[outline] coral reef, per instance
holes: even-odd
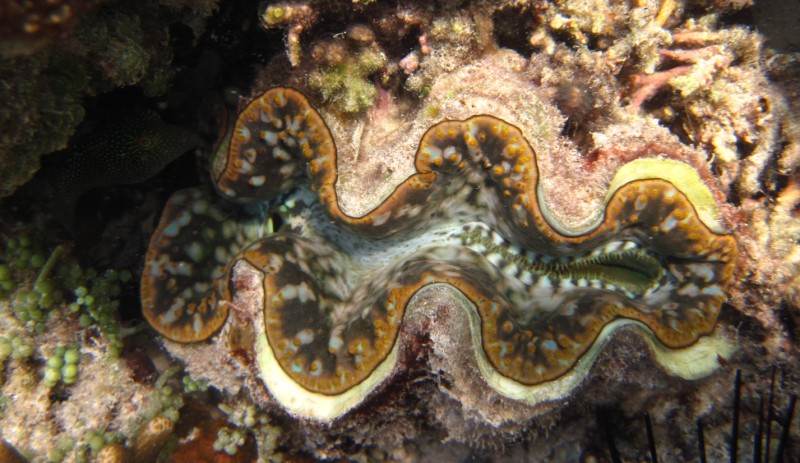
[[[52,58],[43,51],[39,55],[12,59],[7,58],[0,61],[0,100],[4,101],[0,109],[0,123],[4,128],[0,141],[0,197],[8,196],[18,187],[28,181],[39,168],[39,157],[66,147],[69,138],[85,115],[80,99],[86,90],[88,78],[86,71],[70,56]]]
[[[35,462],[138,461],[728,461],[795,461],[800,453],[798,344],[800,320],[800,162],[798,112],[800,72],[791,25],[797,6],[736,0],[635,0],[311,1],[218,2],[214,0],[63,1],[6,3],[0,7],[0,196],[10,195],[39,169],[39,156],[68,147],[52,170],[0,205],[0,458]],[[176,152],[159,150],[146,175],[122,175],[147,157],[107,166],[108,150],[86,150],[88,141],[118,139],[145,109],[155,109],[166,123],[144,124],[178,145],[186,134],[203,151],[162,168]],[[69,176],[70,154],[90,151],[81,187],[97,182],[105,187],[84,197],[75,239],[64,238],[49,201],[27,203],[57,186],[49,179]],[[138,181],[156,175],[135,186],[107,187],[111,181]]]
[[[84,14],[101,4],[100,0],[87,1],[79,0],[72,0],[45,2],[28,2],[17,0],[11,0],[0,6],[0,55],[7,56],[16,56],[30,54],[56,40],[60,39],[69,34]]]
[[[0,141],[0,197],[6,197],[31,178],[39,169],[41,156],[64,149],[84,117],[83,98],[104,93],[120,87],[138,85],[147,96],[163,95],[176,70],[169,65],[173,57],[169,27],[175,22],[184,22],[202,32],[202,20],[213,11],[217,1],[165,2],[166,8],[156,1],[131,4],[96,1],[23,2],[14,0],[0,7],[0,99],[0,123],[4,128]],[[187,9],[178,7],[192,5]]]

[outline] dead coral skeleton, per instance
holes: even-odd
[[[287,51],[286,52],[290,62],[293,67],[299,66],[301,62],[302,50],[300,39],[302,32],[316,23],[318,16],[315,10],[305,2],[284,2],[275,4],[267,4],[260,13],[261,26],[267,29],[282,27],[286,29],[285,42]]]
[[[681,113],[686,137],[707,150],[723,185],[737,188],[741,197],[752,197],[772,189],[763,176],[771,177],[770,168],[786,176],[797,164],[796,145],[798,138],[797,121],[783,87],[790,84],[771,79],[763,70],[770,68],[769,51],[763,48],[763,37],[757,33],[741,27],[715,30],[717,17],[712,16],[698,20],[689,20],[671,35],[671,47],[657,50],[661,69],[652,73],[642,72],[631,77],[631,90],[627,109],[634,113],[645,112],[643,106],[657,94],[669,90],[673,92],[665,108],[657,109],[650,115],[664,114],[667,119]]]
[[[657,72],[649,75],[645,74],[638,74],[631,77],[631,83],[635,89],[631,97],[629,105],[630,110],[635,111],[639,110],[644,102],[651,98],[668,84],[669,80],[675,77],[686,74],[691,70],[691,66],[679,66],[666,71]]]
[[[687,63],[669,69],[648,74],[636,74],[630,79],[634,88],[628,107],[632,111],[637,111],[641,109],[642,104],[654,96],[664,88],[680,83],[689,84],[680,87],[681,96],[686,98],[699,89],[708,86],[718,71],[730,65],[734,58],[728,49],[721,45],[709,45],[701,48],[672,50],[664,49],[658,51],[663,61],[668,60],[683,63]],[[681,76],[686,76],[682,81],[674,80]],[[682,43],[677,39],[674,43]]]

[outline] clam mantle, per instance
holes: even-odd
[[[200,188],[178,191],[169,201],[148,249],[141,287],[144,315],[157,332],[174,341],[189,343],[211,339],[225,324],[241,286],[235,279],[244,267],[258,271],[261,301],[253,345],[260,377],[275,400],[292,414],[320,420],[336,419],[360,403],[398,368],[398,332],[420,293],[444,286],[451,290],[453,304],[467,311],[473,350],[482,378],[501,395],[533,405],[566,396],[583,379],[609,337],[623,326],[634,326],[651,347],[655,359],[667,372],[690,379],[704,376],[717,367],[717,355],[729,351],[730,344],[711,335],[737,260],[737,242],[723,230],[713,197],[692,166],[668,159],[642,158],[621,167],[611,183],[603,207],[583,229],[571,229],[555,220],[542,198],[535,153],[516,126],[492,116],[480,115],[461,121],[443,121],[430,128],[418,143],[415,172],[369,213],[359,217],[348,216],[338,205],[336,145],[322,117],[297,90],[275,87],[254,99],[238,116],[212,160],[213,184],[223,200]]]

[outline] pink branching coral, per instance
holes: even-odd
[[[631,83],[634,89],[629,104],[629,109],[636,111],[640,109],[643,103],[651,98],[661,90],[669,86],[673,79],[682,76],[689,76],[696,82],[691,88],[702,87],[708,85],[716,72],[728,66],[734,58],[722,45],[709,45],[701,48],[669,50],[663,49],[658,52],[663,61],[669,60],[682,63],[687,63],[665,70],[649,74],[636,74],[631,77]],[[695,33],[688,33],[691,35],[678,36],[682,39],[675,39],[675,43],[694,43],[698,38]]]
[[[632,110],[638,110],[644,102],[651,98],[666,86],[669,80],[675,77],[687,74],[691,70],[691,66],[684,65],[673,68],[667,71],[661,71],[649,75],[643,74],[639,74],[632,76],[631,83],[635,89],[630,101],[629,106]]]

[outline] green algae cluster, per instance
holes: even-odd
[[[372,106],[378,95],[376,84],[369,78],[385,69],[388,62],[386,55],[377,46],[373,32],[365,26],[350,27],[344,37],[335,37],[328,41],[319,42],[312,48],[311,57],[321,65],[309,74],[308,83],[310,87],[321,93],[324,100],[330,103],[341,112],[353,114],[358,113]]]
[[[66,346],[57,346],[53,355],[47,359],[46,367],[44,373],[44,383],[51,388],[61,381],[65,384],[72,384],[76,381],[78,373],[78,364],[80,360],[80,352],[78,347],[72,347],[68,349]]]
[[[100,272],[92,268],[83,268],[65,249],[64,245],[54,244],[43,231],[36,231],[8,239],[0,253],[0,296],[7,300],[15,319],[31,335],[45,332],[49,320],[54,318],[75,317],[81,327],[97,326],[107,338],[110,348],[108,354],[114,357],[118,356],[122,345],[121,339],[125,334],[119,324],[117,312],[120,303],[118,299],[124,285],[132,278],[128,270],[119,272],[111,269]],[[59,379],[75,376],[63,371]],[[66,365],[78,363],[68,361],[67,356],[62,359]],[[51,382],[56,377],[54,371],[50,376]],[[66,350],[63,356],[73,350]],[[0,350],[3,343],[0,339]]]
[[[0,336],[0,363],[2,363],[9,358],[19,360],[28,358],[32,356],[35,350],[33,344],[26,338],[14,334]]]
[[[311,74],[308,82],[311,87],[319,91],[322,95],[324,100],[332,102],[337,108],[346,113],[358,113],[370,107],[377,97],[377,90],[374,84],[367,79],[369,75],[376,72],[386,65],[386,58],[382,54],[367,50],[351,57],[344,62],[331,67],[324,68]]]
[[[224,427],[219,429],[217,437],[213,445],[213,449],[218,452],[223,452],[229,455],[237,455],[239,448],[243,446],[247,438],[247,434],[245,431],[238,429],[231,429]]]
[[[218,405],[219,411],[226,415],[229,426],[221,427],[217,432],[213,447],[214,451],[223,452],[230,456],[237,455],[245,445],[249,436],[253,436],[258,443],[258,447],[263,454],[269,454],[274,452],[277,437],[282,433],[281,429],[273,425],[268,415],[256,408],[253,404],[242,401],[235,401],[231,403],[222,403]]]

